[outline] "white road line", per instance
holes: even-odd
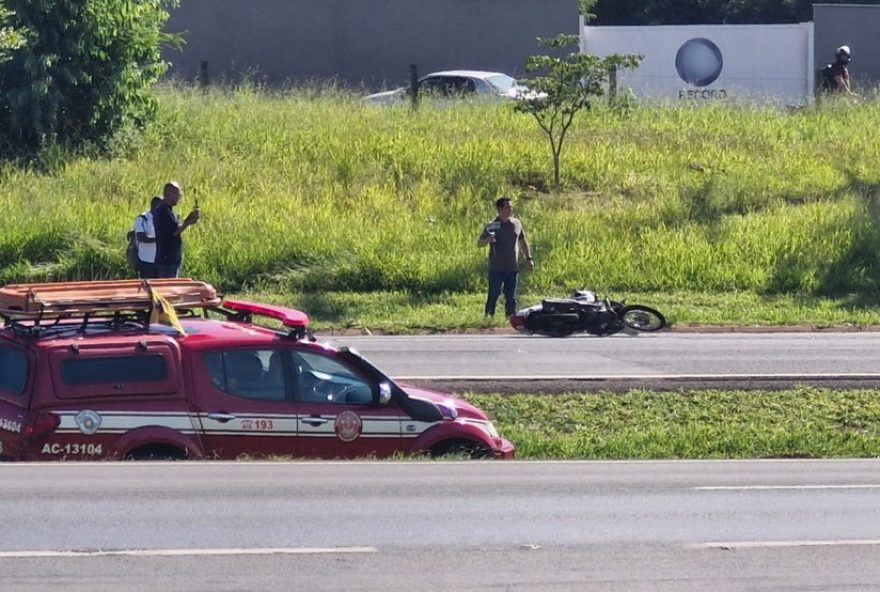
[[[700,486],[692,488],[698,491],[731,491],[774,490],[832,490],[837,489],[841,490],[856,489],[880,489],[880,484],[841,484],[837,485],[763,485],[741,486]]]
[[[228,548],[206,549],[159,549],[87,550],[56,551],[52,550],[16,551],[8,551],[0,552],[0,559],[21,558],[72,558],[118,556],[137,556],[142,557],[165,556],[217,556],[285,554],[289,555],[326,554],[344,554],[375,553],[379,551],[374,547],[321,547],[301,548],[279,547],[277,548]]]
[[[610,380],[677,380],[698,381],[721,380],[798,380],[841,379],[857,379],[880,380],[880,374],[874,373],[838,373],[788,374],[756,374],[752,373],[740,374],[632,374],[626,375],[604,374],[598,372],[590,375],[543,375],[534,373],[521,375],[514,374],[498,375],[434,375],[410,376],[394,375],[394,379],[399,381],[416,380],[459,380],[482,381],[519,380],[527,379],[536,381],[553,380],[571,380],[587,382],[606,382]]]
[[[802,540],[780,541],[741,541],[719,542],[709,542],[696,544],[686,545],[686,548],[697,549],[728,549],[761,548],[798,547],[829,546],[867,546],[880,545],[880,539],[865,539],[863,540]]]

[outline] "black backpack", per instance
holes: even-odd
[[[130,267],[135,271],[139,271],[138,243],[135,231],[133,229],[127,232],[127,238],[126,259]],[[143,214],[139,214],[136,219],[139,218],[147,219]]]
[[[837,84],[835,80],[833,74],[833,64],[827,64],[821,69],[822,87],[825,90],[833,90],[837,88]]]

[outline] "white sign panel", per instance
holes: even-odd
[[[813,49],[813,23],[791,25],[707,25],[612,27],[581,27],[580,52],[603,56],[611,54],[640,54],[645,57],[637,69],[621,72],[618,76],[618,88],[632,88],[638,96],[679,100],[775,100],[788,104],[801,104],[812,98],[814,78],[812,61]]]

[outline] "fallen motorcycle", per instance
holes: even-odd
[[[598,336],[610,335],[627,328],[637,331],[650,332],[660,330],[666,326],[665,317],[656,309],[641,305],[627,305],[622,301],[614,301],[607,298],[601,299],[591,290],[575,290],[570,298],[546,298],[539,304],[523,309],[510,316],[511,325],[519,332],[530,334],[539,334],[554,337],[564,337],[576,333],[586,333]]]

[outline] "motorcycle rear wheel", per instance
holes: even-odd
[[[666,322],[665,318],[660,312],[653,308],[641,305],[630,305],[623,308],[620,312],[620,321],[627,327],[634,330],[649,332],[660,330],[666,326]]]

